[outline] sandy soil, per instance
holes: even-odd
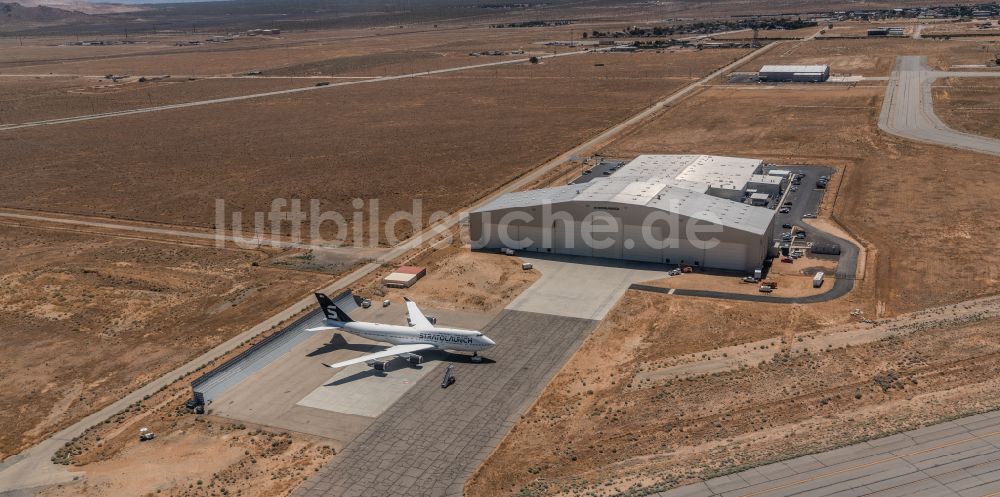
[[[778,284],[778,288],[770,295],[777,297],[793,297],[813,295],[826,292],[835,281],[832,274],[836,268],[836,260],[829,258],[818,258],[804,257],[789,263],[774,262],[765,281],[772,281]],[[667,288],[706,290],[753,295],[759,295],[759,284],[744,283],[742,277],[705,273],[685,273],[680,275],[642,283]],[[826,275],[822,288],[813,288],[812,279],[817,271],[823,271]]]
[[[884,38],[880,39],[831,39],[790,43],[769,52],[740,68],[736,71],[757,71],[764,64],[829,64],[833,74],[848,74],[879,77],[890,76],[897,55],[927,55],[929,64],[934,68],[946,69],[953,65],[983,63],[991,48],[995,48],[991,41],[977,40],[965,41],[961,40],[943,41],[937,40],[902,38]]]
[[[989,372],[999,364],[997,318],[943,319],[944,325],[925,327],[904,336],[894,336],[857,346],[783,352],[786,343],[798,343],[793,332],[817,323],[817,315],[830,314],[812,307],[786,307],[782,309],[691,300],[630,292],[605,323],[598,329],[467,486],[469,495],[618,495],[631,491],[640,495],[758,464],[920,426],[924,422],[998,407],[997,380]],[[736,340],[746,340],[770,327],[775,338],[765,346],[780,350],[774,359],[759,365],[705,376],[637,381],[636,376],[659,365],[659,359],[684,354],[692,356]],[[729,339],[714,340],[718,328],[729,329]],[[734,306],[742,326],[729,321]],[[664,323],[664,310],[674,319]],[[614,364],[611,368],[593,365]]]
[[[909,333],[850,347],[784,347],[798,343],[798,335],[850,322],[855,309],[863,316],[888,316],[996,293],[1000,285],[998,246],[979,234],[996,230],[989,186],[1000,181],[989,157],[895,139],[876,130],[883,89],[790,86],[764,89],[710,88],[688,99],[603,151],[607,156],[628,157],[643,153],[710,153],[761,158],[774,163],[826,164],[838,168],[836,198],[820,210],[869,246],[867,275],[845,299],[808,306],[786,306],[694,299],[630,291],[554,381],[467,486],[469,495],[595,495],[642,494],[781,458],[837,446],[942,419],[1000,406],[992,371],[997,365],[997,318],[975,313],[959,318],[942,311],[942,320]],[[685,379],[648,373],[675,364],[723,355],[719,348],[758,341],[764,347],[782,352],[764,363]],[[682,284],[689,274],[664,283]]]
[[[997,103],[997,98],[1000,94],[1000,78],[946,78],[936,82],[933,89],[934,95],[935,112],[939,118],[952,128],[974,134],[993,137],[1000,139],[1000,107]]]
[[[315,82],[311,80],[273,79],[206,79],[170,78],[140,83],[135,77],[116,83],[105,79],[83,78],[16,78],[2,77],[0,81],[0,123],[9,124],[116,111],[219,98],[310,86]]]
[[[321,439],[298,434],[272,431],[210,416],[197,416],[187,412],[182,403],[191,395],[185,382],[178,382],[86,432],[66,445],[56,456],[57,460],[70,464],[70,470],[81,470],[80,480],[46,489],[39,494],[44,497],[165,495],[174,496],[234,495],[269,497],[286,494],[331,458],[335,451]],[[140,427],[146,427],[157,436],[153,441],[140,442],[137,437]]]
[[[0,391],[0,455],[6,456],[116,399],[124,393],[168,371],[197,354],[268,317],[328,279],[318,274],[284,271],[252,265],[264,258],[262,254],[60,232],[0,226],[0,289],[0,342],[5,353],[0,360],[0,377],[6,378]]]
[[[491,313],[498,312],[526,288],[540,277],[538,271],[522,271],[520,259],[495,253],[473,252],[466,246],[454,245],[414,260],[410,263],[427,268],[428,274],[409,289],[382,289],[378,291],[395,302],[406,296],[418,302],[426,302],[436,308]]]
[[[412,198],[422,199],[424,217],[437,210],[454,210],[626,117],[687,82],[687,73],[696,76],[738,54],[719,51],[707,54],[700,72],[691,69],[705,52],[620,58],[592,56],[607,63],[597,68],[591,60],[568,57],[536,66],[510,67],[452,75],[347,87],[296,95],[59,126],[23,129],[0,134],[0,147],[12,180],[0,187],[0,205],[211,227],[217,198],[225,199],[229,211],[242,210],[244,227],[252,226],[253,212],[268,212],[273,198],[320,199],[322,211],[335,210],[352,219],[354,198],[379,199],[382,219],[398,209],[412,210]],[[626,62],[645,60],[650,69],[637,71]],[[409,225],[401,222],[396,234],[406,237]],[[336,225],[326,222],[323,229],[329,236]],[[653,77],[665,74],[685,75],[675,78]],[[571,73],[571,68],[579,68],[580,77]],[[591,77],[596,71],[606,77]]]
[[[782,30],[758,30],[758,37],[761,39],[798,39],[807,37],[812,35],[825,27],[821,26],[815,26],[798,29]],[[753,34],[752,30],[747,30],[739,32],[722,34],[710,37],[715,40],[748,40],[752,38]]]
[[[475,63],[494,58],[471,58],[468,53],[486,50],[524,50],[548,53],[571,50],[566,47],[546,47],[538,43],[550,40],[569,39],[570,26],[535,29],[494,29],[478,25],[469,27],[434,30],[428,26],[422,29],[368,29],[328,30],[306,33],[284,33],[278,37],[240,38],[227,43],[182,47],[173,46],[173,42],[192,39],[190,35],[162,40],[154,37],[152,45],[135,45],[128,49],[117,47],[17,47],[18,55],[0,56],[0,72],[8,74],[60,74],[103,75],[108,73],[142,75],[176,74],[193,75],[237,74],[259,69],[266,75],[387,75],[414,72]],[[193,39],[205,39],[207,34]]]
[[[925,36],[932,35],[955,36],[971,35],[975,36],[990,35],[1000,35],[1000,26],[994,21],[989,20],[985,21],[957,22],[936,23],[926,26],[921,33]],[[990,22],[992,25],[988,28],[979,28],[985,22]]]

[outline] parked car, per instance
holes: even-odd
[[[759,287],[759,291],[765,293],[770,293],[774,290],[771,286],[765,285],[763,285]]]
[[[794,226],[790,225],[792,224],[786,223],[782,225],[782,228],[786,229],[790,229]]]
[[[581,174],[585,175],[589,175],[592,174],[592,171],[590,170],[586,170]]]
[[[782,205],[789,206],[793,205],[793,202],[791,201],[787,201]]]
[[[803,218],[816,218],[816,214],[814,213],[808,213],[804,215]]]
[[[807,235],[805,231],[801,231],[797,233],[796,232],[795,238],[801,240],[805,239]]]
[[[790,213],[790,208],[786,207],[781,207],[783,208],[779,209],[779,213],[784,214]]]
[[[793,263],[794,261],[795,260],[790,257],[783,257],[782,259],[781,257],[781,262],[786,263]]]

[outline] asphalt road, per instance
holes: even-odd
[[[756,468],[652,495],[659,497],[699,497],[722,496],[765,497],[792,496],[866,496],[893,497],[993,496],[1000,495],[1000,412],[994,411],[837,449]]]
[[[931,86],[935,80],[947,77],[1000,77],[1000,72],[967,72],[935,71],[928,68],[925,56],[904,56],[898,58],[888,84],[879,121],[879,127],[884,131],[908,139],[995,155],[1000,155],[1000,140],[957,131],[950,128],[939,119],[934,112]]]
[[[332,461],[293,492],[293,497],[342,496],[461,496],[465,481],[499,443],[548,382],[572,355],[598,321],[506,310],[482,331],[499,344],[484,355],[488,359],[480,364],[460,364],[455,366],[456,383],[446,389],[439,387],[444,367],[437,367],[424,377],[341,451]]]

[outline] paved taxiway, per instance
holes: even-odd
[[[934,114],[932,85],[935,80],[947,77],[977,78],[984,77],[1000,77],[1000,72],[965,72],[937,71],[929,69],[924,56],[904,56],[898,58],[888,84],[879,121],[880,129],[895,135],[914,140],[984,153],[1000,155],[1000,140],[957,131],[948,127]]]
[[[957,496],[983,496],[1000,495],[1000,412],[989,412],[842,448],[756,468],[653,495],[660,497],[698,497],[721,496],[765,497],[792,496],[871,496],[888,497]]]

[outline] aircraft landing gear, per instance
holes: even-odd
[[[471,362],[477,363],[481,363],[482,361],[482,356],[478,356],[478,352],[474,352],[474,353],[471,357]]]

